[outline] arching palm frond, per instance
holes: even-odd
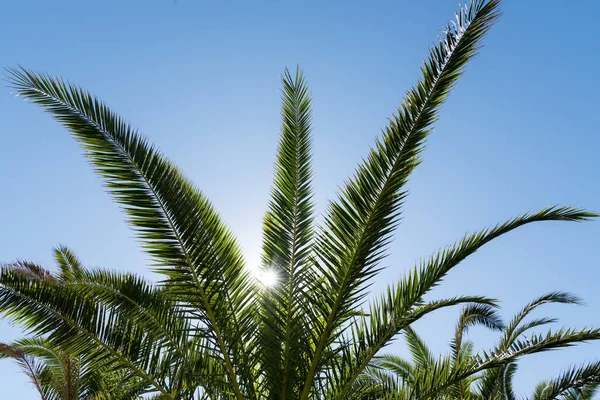
[[[566,347],[600,338],[600,331],[592,329],[560,329],[543,333],[534,333],[526,336],[522,333],[555,319],[551,318],[540,318],[526,322],[525,317],[534,309],[546,303],[556,303],[579,304],[580,300],[572,295],[562,292],[553,292],[542,296],[529,303],[505,326],[496,312],[496,303],[474,302],[462,308],[455,330],[455,336],[451,342],[449,355],[436,358],[413,330],[409,327],[406,332],[408,348],[412,357],[410,361],[394,356],[377,357],[372,363],[364,378],[370,380],[375,387],[385,380],[401,382],[396,387],[396,391],[402,399],[416,398],[478,400],[517,400],[513,388],[512,381],[517,369],[516,361],[525,355]],[[598,377],[594,374],[596,363],[588,366],[570,370],[554,381],[542,383],[538,388],[538,396],[542,393],[556,393],[561,388],[566,388],[560,393],[574,393],[579,382],[581,390],[593,390],[593,381]],[[472,343],[463,341],[463,335],[467,333],[467,327],[479,325],[501,333],[499,344],[489,351],[474,352]],[[551,394],[547,399],[558,399],[557,394]],[[514,337],[514,332],[522,332],[518,336]],[[507,337],[513,338],[507,343]]]
[[[496,308],[486,304],[475,303],[465,307],[462,310],[456,327],[454,337],[452,341],[451,346],[454,358],[458,358],[461,352],[463,341],[463,337],[467,332],[470,327],[478,325],[486,327],[488,329],[496,331],[502,331],[504,328],[504,324],[497,312]]]
[[[546,304],[567,304],[578,305],[582,303],[580,299],[570,293],[562,292],[550,292],[539,297],[530,302],[513,317],[507,325],[499,342],[494,351],[496,352],[509,351],[517,343],[521,343],[528,340],[525,335],[532,329],[556,322],[557,318],[545,317],[536,318],[529,320],[526,319],[533,311]],[[492,399],[516,399],[512,389],[512,379],[516,371],[516,365],[512,364],[508,364],[495,369],[486,371],[479,383],[479,392],[486,397]]]
[[[539,297],[528,304],[519,312],[513,318],[508,324],[504,332],[503,338],[498,347],[505,348],[511,345],[517,338],[531,329],[549,323],[557,321],[552,318],[541,318],[535,319],[523,324],[524,319],[533,311],[544,304],[569,304],[578,305],[583,302],[577,297],[569,293],[563,292],[551,292]]]
[[[11,85],[21,95],[41,106],[71,131],[81,144],[94,167],[106,181],[107,188],[126,213],[130,224],[137,233],[145,248],[156,261],[159,271],[167,276],[173,294],[181,294],[181,302],[190,302],[190,318],[198,318],[209,327],[237,396],[243,398],[233,362],[245,352],[245,337],[253,333],[252,319],[243,316],[252,306],[250,277],[244,266],[241,252],[233,236],[204,195],[183,176],[181,172],[128,123],[114,113],[93,95],[62,80],[43,75],[36,75],[25,70],[11,70]]]
[[[557,400],[555,399],[566,400],[577,399],[581,400],[590,399],[600,384],[600,362],[596,362],[578,367],[573,367],[563,372],[557,378],[547,381],[541,382],[535,389],[531,400]]]

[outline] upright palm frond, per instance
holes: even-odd
[[[504,367],[487,370],[480,378],[477,383],[477,392],[481,398],[491,400],[495,399],[516,400],[516,397],[512,385],[512,380],[518,368],[517,363],[512,363]]]
[[[77,279],[82,277],[83,271],[83,267],[81,262],[76,255],[72,250],[65,246],[58,246],[54,251],[55,260],[60,269],[61,273],[61,279]]]
[[[482,39],[498,17],[498,0],[474,1],[467,7],[461,8],[455,24],[449,24],[442,41],[430,50],[430,56],[422,69],[423,76],[414,89],[409,90],[402,106],[392,118],[381,139],[377,141],[365,162],[358,167],[353,178],[347,182],[338,197],[337,201],[330,204],[325,219],[325,228],[319,236],[317,251],[318,260],[317,265],[324,281],[320,288],[320,296],[327,301],[319,309],[320,314],[315,323],[315,340],[310,369],[305,381],[301,399],[307,399],[312,388],[314,375],[326,364],[322,358],[326,348],[335,341],[337,331],[353,314],[353,309],[364,294],[365,283],[377,272],[378,262],[384,257],[386,247],[397,223],[402,202],[406,195],[404,187],[410,174],[419,163],[419,155],[431,126],[437,118],[439,109],[462,72],[465,65],[476,53]]]
[[[297,397],[298,386],[301,379],[302,347],[307,344],[298,339],[307,336],[307,315],[312,311],[303,294],[314,279],[310,265],[313,213],[311,182],[312,176],[311,163],[311,99],[301,71],[297,69],[295,78],[286,70],[282,79],[282,129],[275,170],[272,198],[264,221],[263,269],[276,274],[278,285],[263,293],[263,307],[264,326],[261,333],[262,354],[266,377],[265,382],[284,399]]]

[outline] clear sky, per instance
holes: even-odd
[[[0,12],[0,66],[10,67],[18,65],[63,76],[93,91],[145,133],[205,191],[240,239],[251,263],[258,261],[262,216],[267,204],[279,127],[279,76],[285,67],[302,66],[314,97],[314,126],[315,198],[320,212],[366,151],[417,76],[423,58],[457,5],[457,0],[413,1],[207,1],[175,0],[82,2],[77,1],[5,1]],[[417,260],[458,239],[463,234],[551,204],[574,205],[600,211],[600,107],[599,49],[600,2],[589,0],[574,2],[553,0],[505,1],[503,17],[487,38],[485,48],[471,64],[444,107],[424,155],[424,161],[412,177],[403,220],[373,291],[378,292]],[[87,264],[147,274],[147,259],[139,249],[117,206],[109,199],[72,137],[46,114],[0,89],[0,262],[24,257],[51,266],[51,248],[60,243],[73,247]],[[587,307],[545,307],[544,313],[561,317],[561,324],[573,327],[600,326],[599,256],[600,221],[583,224],[549,223],[526,227],[487,246],[453,272],[434,295],[479,294],[500,298],[506,318],[534,297],[552,290],[572,291],[585,299]],[[569,364],[600,358],[600,343],[524,359],[516,379],[518,393],[527,395],[540,379],[550,377]],[[0,399],[36,400],[31,385],[10,361],[0,361]],[[445,312],[419,323],[418,330],[436,351],[446,351],[457,312]],[[494,342],[495,335],[476,329],[471,336],[481,348]],[[0,321],[0,342],[14,339],[19,331]],[[404,353],[400,340],[387,350]]]

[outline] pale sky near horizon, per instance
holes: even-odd
[[[458,4],[456,0],[416,1],[288,1],[278,0],[207,2],[180,0],[78,2],[33,0],[5,2],[0,13],[0,67],[21,66],[62,76],[94,92],[151,138],[208,196],[237,235],[251,263],[257,263],[261,238],[261,219],[267,204],[279,129],[279,77],[285,67],[302,66],[313,96],[315,199],[319,213],[360,160],[418,75],[421,61]],[[442,111],[423,156],[424,160],[411,179],[402,221],[372,292],[378,293],[417,260],[458,239],[464,234],[552,204],[574,205],[600,212],[599,44],[600,2],[583,0],[576,3],[556,0],[519,2],[506,0],[502,19],[492,30],[481,53],[468,67]],[[69,245],[87,264],[150,275],[147,262],[116,204],[112,202],[67,131],[45,114],[0,88],[0,263],[22,258],[52,266],[51,248],[59,244]],[[560,316],[559,326],[600,327],[600,261],[600,221],[585,223],[545,223],[529,226],[493,242],[457,268],[432,295],[432,299],[461,294],[487,295],[501,300],[506,319],[532,298],[553,290],[571,291],[586,300],[586,306],[548,306],[536,315]],[[565,366],[600,359],[600,343],[525,358],[516,377],[517,394],[528,395],[539,380],[556,375]],[[446,351],[456,317],[457,310],[441,313],[419,323],[417,329],[436,352]],[[0,360],[0,399],[34,400],[39,397],[14,364]],[[493,343],[497,335],[476,328],[470,336],[481,349]],[[16,338],[19,331],[0,320],[0,342]],[[401,339],[386,350],[405,353]]]

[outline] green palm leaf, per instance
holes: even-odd
[[[573,367],[560,374],[557,378],[539,383],[533,392],[532,400],[544,400],[567,399],[578,398],[582,400],[585,398],[591,398],[592,393],[600,384],[600,362],[596,362],[578,367]]]
[[[232,360],[244,353],[243,345],[248,325],[252,320],[242,315],[250,305],[251,281],[244,267],[241,252],[235,240],[206,198],[181,173],[126,121],[116,115],[105,105],[89,93],[61,80],[23,70],[11,70],[11,84],[18,94],[43,107],[70,130],[83,147],[90,160],[104,179],[111,193],[124,209],[144,246],[160,267],[159,271],[167,275],[173,291],[187,294],[192,290],[196,296],[186,296],[181,300],[193,302],[192,306],[197,310],[194,317],[200,318],[209,326],[219,347],[237,397],[242,398]]]
[[[167,396],[171,396],[163,374],[164,364],[160,362],[164,343],[155,341],[155,337],[148,335],[145,324],[140,324],[128,314],[121,313],[70,287],[60,284],[54,279],[36,280],[4,267],[0,273],[0,308],[6,316],[20,323],[22,327],[39,336],[49,335],[49,340],[57,345],[66,345],[75,357],[85,355],[96,362],[98,367],[109,365],[116,369],[124,369],[130,371]]]
[[[298,387],[302,373],[301,362],[304,343],[298,339],[308,337],[306,318],[311,311],[310,304],[302,294],[315,279],[310,265],[313,213],[311,182],[312,178],[311,161],[311,99],[301,71],[297,69],[295,78],[286,70],[282,78],[282,122],[281,136],[277,157],[271,202],[264,221],[263,270],[276,274],[278,284],[263,293],[263,316],[266,320],[261,331],[261,349],[266,377],[265,381],[273,391],[279,392],[282,399],[297,397]]]
[[[340,396],[349,389],[353,380],[357,379],[373,357],[399,333],[420,318],[437,308],[418,309],[422,299],[434,286],[438,285],[445,275],[466,258],[491,241],[515,229],[531,223],[545,221],[582,221],[594,216],[594,214],[571,208],[556,208],[552,207],[541,211],[535,214],[521,216],[491,228],[466,236],[455,245],[436,254],[416,267],[394,286],[388,288],[387,293],[370,304],[369,318],[363,318],[363,322],[357,326],[355,352],[353,356],[354,365],[346,370],[347,376],[339,382],[342,388]]]
[[[325,364],[322,357],[325,349],[336,339],[336,332],[352,316],[352,310],[364,294],[364,285],[377,271],[377,264],[384,257],[386,246],[397,223],[402,202],[406,194],[404,187],[410,174],[419,163],[419,155],[431,126],[437,118],[439,109],[462,72],[465,65],[476,53],[481,40],[498,17],[498,0],[474,1],[458,13],[456,23],[449,25],[439,45],[431,49],[429,59],[422,68],[423,76],[414,89],[409,90],[402,106],[391,120],[381,140],[377,141],[365,162],[359,166],[353,178],[347,182],[338,197],[338,201],[330,204],[325,218],[324,229],[318,239],[318,267],[324,279],[319,297],[327,302],[321,306],[319,318],[315,321],[315,339],[310,369],[306,377],[301,399],[308,399],[315,375]]]
[[[452,351],[455,358],[459,357],[463,341],[463,337],[470,327],[478,325],[479,326],[483,326],[491,330],[502,331],[505,327],[500,317],[497,312],[496,307],[490,305],[478,303],[474,303],[463,308],[456,327],[454,337],[451,344]]]
[[[127,379],[124,375],[90,365],[89,360],[73,357],[66,348],[57,346],[46,339],[38,338],[27,338],[16,341],[10,345],[0,344],[0,357],[5,356],[15,359],[21,366],[29,377],[43,400],[138,400],[145,390],[145,385],[139,380]]]

